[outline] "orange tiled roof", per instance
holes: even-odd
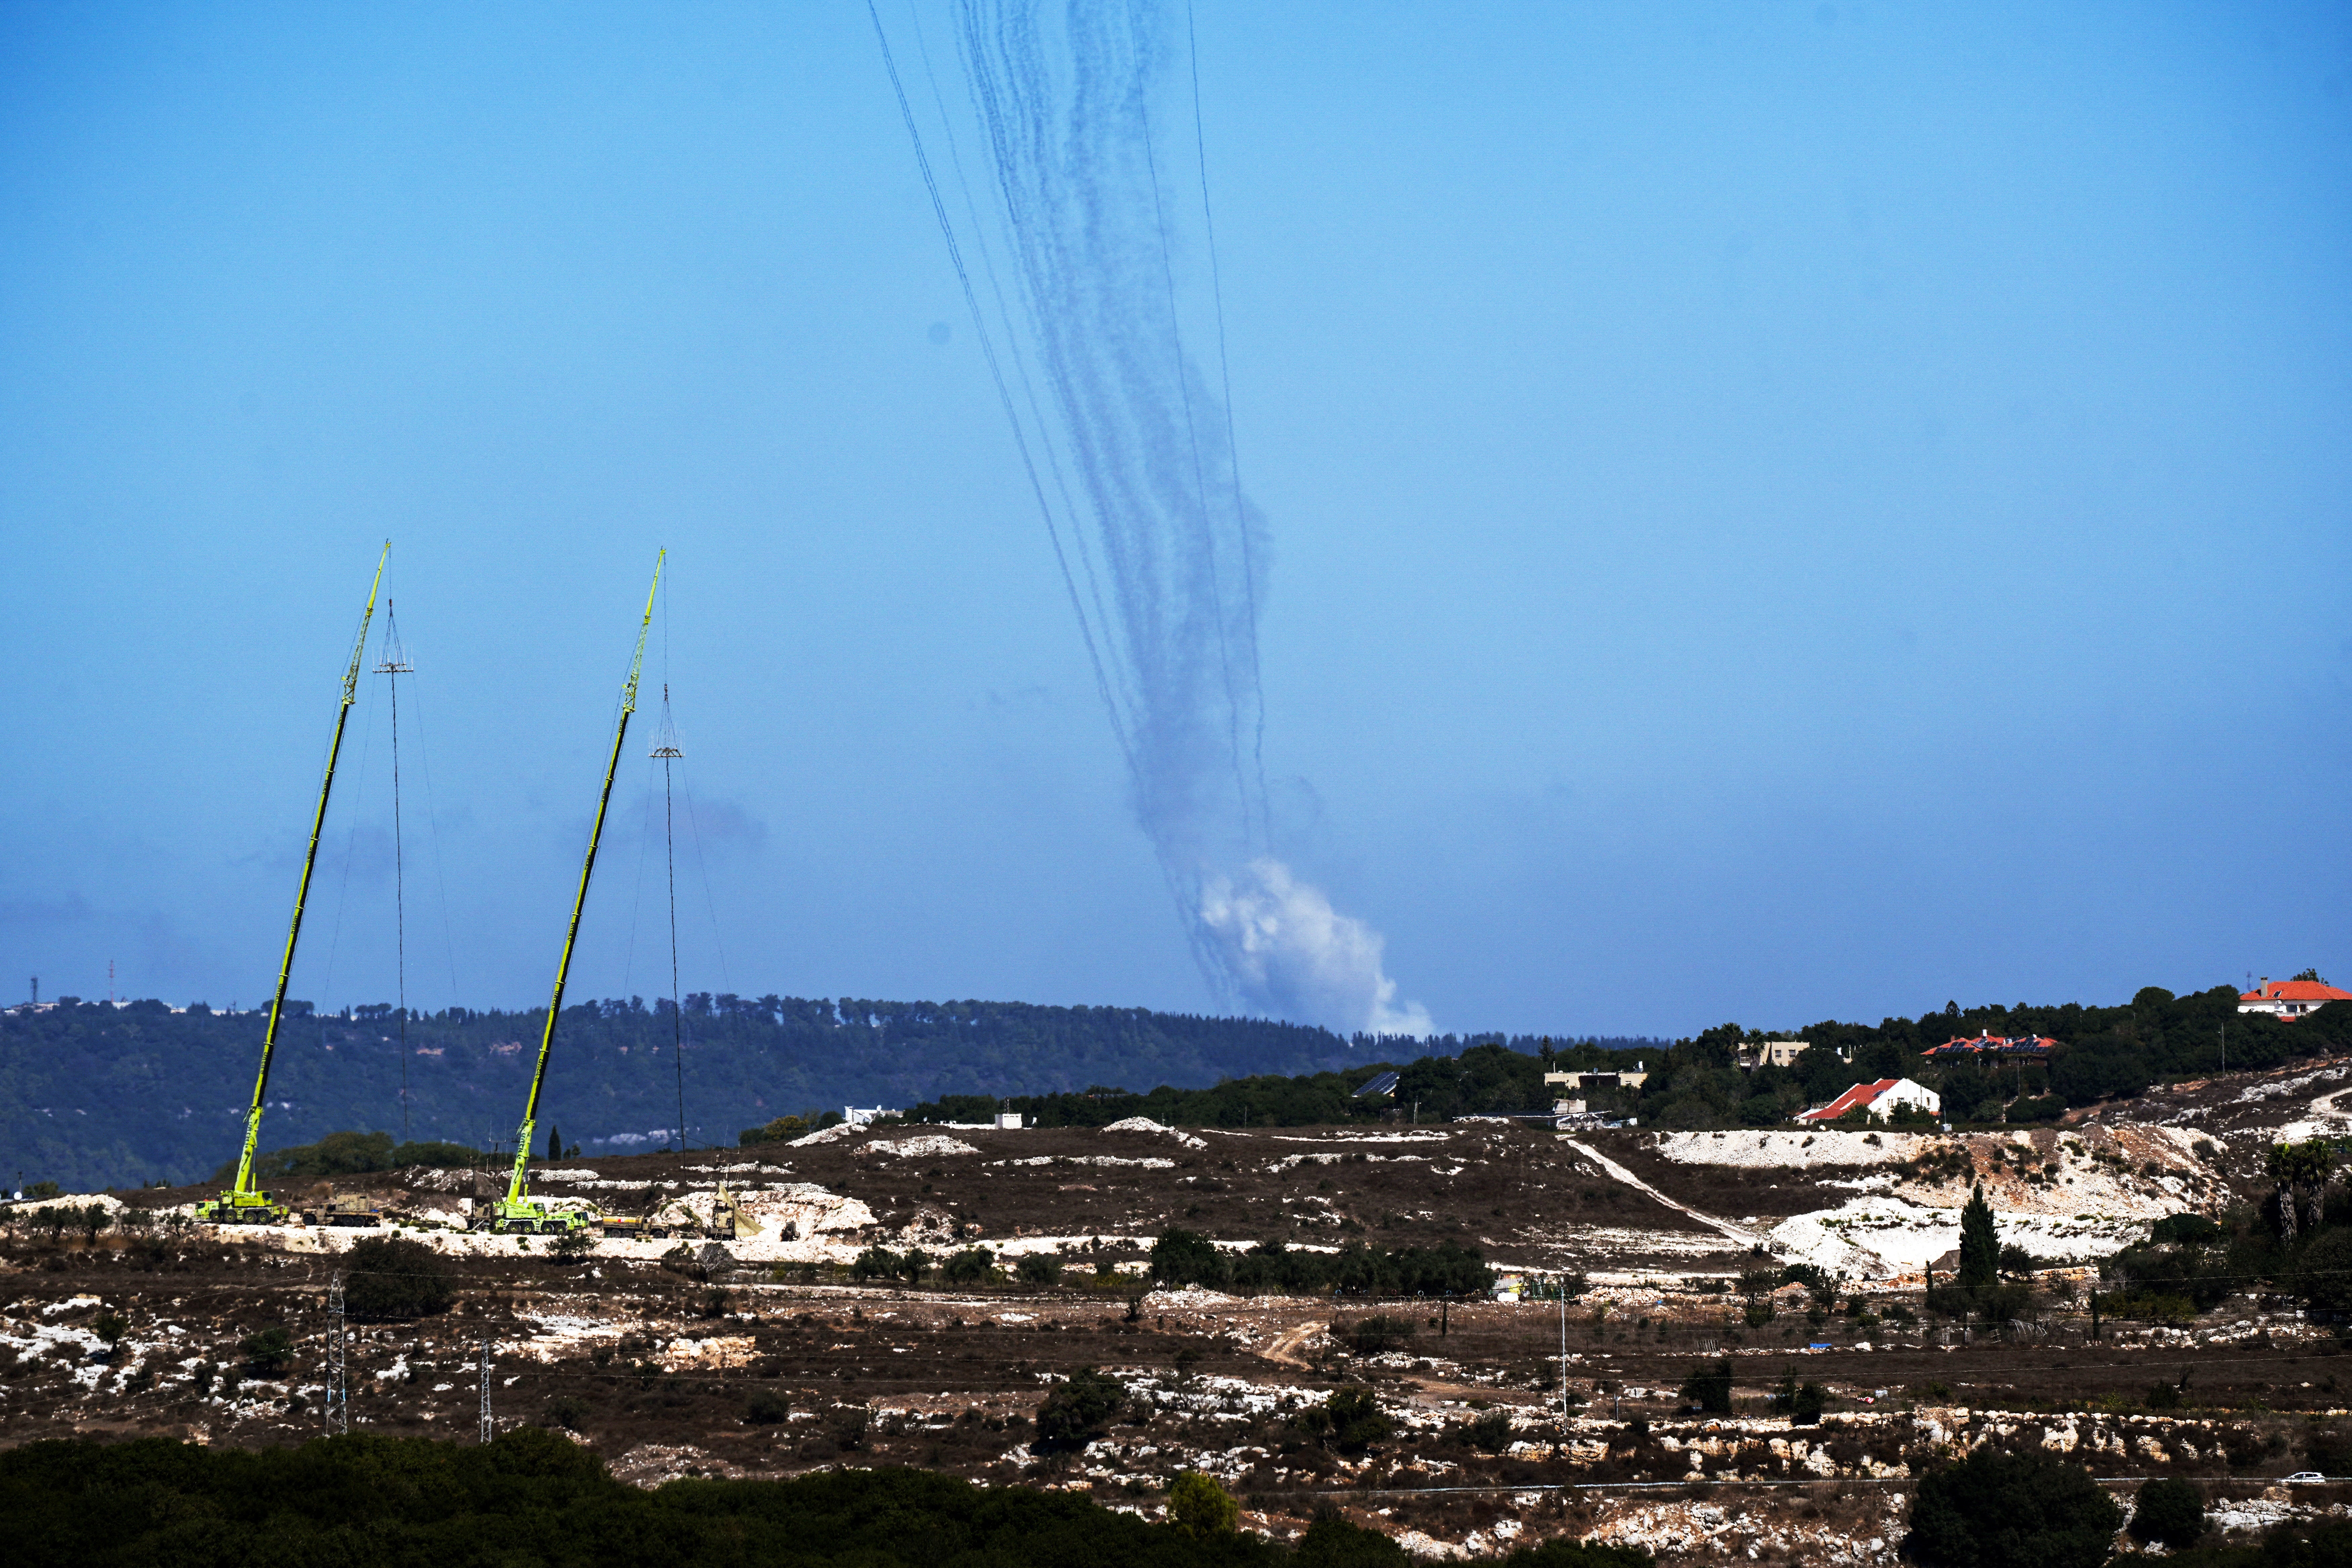
[[[2241,994],[2240,1001],[2249,1003],[2270,1001],[2290,1001],[2321,1003],[2352,1000],[2352,993],[2323,983],[2291,980],[2266,982],[2255,990]]]

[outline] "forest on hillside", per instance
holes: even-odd
[[[2238,991],[2226,985],[2184,995],[2148,986],[2120,1006],[1993,1005],[1962,1010],[1955,1002],[1915,1018],[1887,1017],[1875,1026],[1825,1020],[1800,1029],[1765,1030],[1727,1023],[1673,1043],[1487,1037],[1430,1042],[1431,1054],[1287,1077],[1255,1076],[1194,1089],[1162,1086],[1143,1094],[1115,1087],[1009,1099],[1003,1105],[1043,1125],[1099,1125],[1137,1114],[1171,1124],[1242,1127],[1526,1113],[1546,1110],[1560,1091],[1544,1087],[1547,1071],[1645,1069],[1640,1087],[1577,1091],[1592,1111],[1667,1130],[1774,1126],[1860,1082],[1906,1077],[1939,1090],[1944,1118],[1960,1125],[2054,1121],[2068,1109],[2138,1095],[2153,1084],[2218,1072],[2225,1042],[2231,1070],[2265,1069],[2312,1056],[2352,1052],[2352,1003],[2331,1005],[2295,1023],[2237,1012]],[[2047,1062],[1931,1062],[1923,1053],[1951,1039],[1985,1036],[2049,1037],[2058,1046]],[[1811,1047],[1790,1068],[1738,1068],[1741,1046],[1799,1037]],[[916,1121],[982,1120],[995,1101],[950,1095],[913,1109]],[[1357,1093],[1385,1069],[1399,1073],[1392,1093],[1374,1096]]]
[[[2232,986],[2179,994],[2148,986],[2123,1005],[1946,1006],[1912,1017],[1766,1030],[1727,1023],[1676,1042],[1491,1035],[1349,1039],[1300,1025],[1117,1008],[689,995],[682,1010],[631,997],[565,1008],[540,1123],[593,1156],[661,1147],[672,1134],[683,1077],[687,1142],[703,1147],[786,1134],[848,1104],[889,1106],[922,1121],[979,1121],[1007,1108],[1042,1125],[1100,1125],[1135,1114],[1174,1124],[1248,1127],[1541,1112],[1555,1100],[1542,1075],[1555,1069],[1647,1069],[1642,1087],[1583,1092],[1591,1110],[1670,1130],[1774,1125],[1862,1080],[1908,1076],[1938,1089],[1956,1123],[2030,1122],[2220,1068],[2224,1034],[2231,1069],[2264,1068],[2352,1048],[2352,1004],[2335,1004],[2294,1023],[2238,1012]],[[201,1180],[235,1154],[264,1024],[262,1014],[76,1002],[0,1013],[0,1172],[78,1188]],[[383,1132],[398,1142],[509,1149],[541,1037],[544,1010],[399,1015],[383,1005],[324,1015],[295,1003],[273,1071],[263,1147],[310,1146],[335,1131]],[[2052,1059],[2023,1064],[1932,1063],[1920,1053],[1948,1039],[1989,1034],[2055,1039]],[[1738,1069],[1741,1045],[1790,1037],[1812,1044],[1793,1067]],[[1389,1069],[1399,1077],[1388,1094],[1356,1093]]]
[[[1105,1081],[1205,1085],[1242,1074],[1318,1072],[1380,1051],[1376,1045],[1283,1022],[1159,1013],[1141,1008],[1059,1007],[991,1002],[908,1003],[692,994],[680,1010],[635,998],[567,1005],[560,1020],[541,1120],[593,1155],[661,1147],[677,1122],[681,1077],[688,1142],[731,1145],[744,1122],[852,1104],[904,1106],[941,1092],[996,1096],[1049,1092]],[[202,1180],[237,1152],[267,1016],[144,1001],[118,1005],[62,998],[53,1005],[0,1011],[0,1178],[52,1179],[72,1189]],[[294,1002],[281,1026],[263,1132],[265,1149],[312,1142],[340,1130],[384,1131],[399,1139],[510,1148],[541,1036],[546,1011],[448,1010],[404,1017],[388,1005],[325,1013]]]

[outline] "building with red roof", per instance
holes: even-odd
[[[2285,1021],[2294,1021],[2328,1003],[2352,1001],[2352,994],[2315,978],[2273,982],[2264,977],[2255,990],[2241,994],[2237,1010],[2242,1014],[2264,1012]]]
[[[2043,1037],[2000,1037],[1987,1034],[1974,1037],[1954,1037],[1940,1046],[1931,1047],[1921,1053],[1927,1058],[1941,1060],[1986,1057],[2032,1059],[2046,1059],[2054,1052],[2057,1043],[2053,1038]]]
[[[1932,1116],[1940,1112],[1940,1096],[1908,1079],[1897,1079],[1854,1085],[1828,1104],[1799,1113],[1795,1120],[1809,1122],[1831,1122],[1856,1110],[1864,1110],[1873,1121],[1889,1121],[1898,1106],[1912,1106]]]

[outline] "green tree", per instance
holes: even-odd
[[[2302,1231],[2317,1229],[2322,1220],[2322,1194],[2336,1166],[2336,1152],[2327,1142],[2314,1140],[2296,1143],[2273,1144],[2265,1156],[2265,1173],[2275,1184],[2274,1200],[2280,1239],[2292,1243]]]
[[[2082,1467],[2042,1453],[2011,1454],[1979,1448],[1960,1462],[1928,1473],[1919,1483],[1912,1511],[1913,1529],[1906,1550],[1928,1568],[2100,1568],[2112,1553],[2113,1539],[2122,1523],[2122,1510]]]
[[[1728,1414],[1731,1409],[1733,1377],[1727,1358],[1700,1365],[1692,1373],[1681,1387],[1680,1397],[1690,1406],[1706,1414]]]
[[[1371,1390],[1359,1386],[1335,1390],[1321,1405],[1311,1406],[1294,1418],[1299,1430],[1339,1453],[1359,1455],[1394,1430],[1394,1421],[1381,1410]]]
[[[1979,1184],[1961,1211],[1958,1286],[1973,1295],[1998,1283],[2000,1242],[1991,1210]]]
[[[1588,1541],[1572,1542],[1564,1538],[1555,1538],[1539,1543],[1520,1547],[1503,1560],[1503,1568],[1651,1568],[1656,1561],[1651,1554],[1632,1547],[1612,1545]]]
[[[1238,1518],[1238,1504],[1214,1479],[1198,1471],[1188,1470],[1181,1474],[1169,1489],[1168,1517],[1181,1533],[1194,1538],[1233,1533]]]
[[[1198,1285],[1211,1287],[1223,1286],[1230,1276],[1230,1268],[1223,1252],[1205,1235],[1170,1226],[1155,1243],[1150,1255],[1150,1274],[1155,1282],[1173,1286]]]
[[[1382,1532],[1351,1523],[1334,1512],[1318,1516],[1299,1539],[1289,1560],[1290,1568],[1409,1568],[1413,1561],[1402,1548]]]
[[[274,1375],[287,1367],[293,1360],[293,1345],[290,1334],[282,1326],[270,1326],[246,1336],[239,1342],[239,1348],[253,1370],[265,1376]]]
[[[1018,1278],[1024,1283],[1042,1286],[1051,1286],[1059,1282],[1064,1268],[1061,1258],[1049,1254],[1033,1254],[1020,1258],[1017,1266]]]
[[[987,1248],[975,1247],[963,1249],[950,1257],[942,1267],[942,1277],[949,1282],[958,1284],[975,1284],[987,1282],[992,1277],[995,1261],[993,1253]]]
[[[2352,1310],[2352,1227],[2338,1226],[2324,1230],[2295,1259],[2295,1291],[2312,1306],[2335,1313]]]
[[[410,1321],[445,1310],[456,1297],[448,1264],[434,1248],[410,1237],[369,1237],[356,1244],[349,1255],[351,1271],[345,1285],[345,1310],[359,1321]]]
[[[2206,1531],[2206,1515],[2201,1493],[2194,1484],[2178,1478],[2161,1477],[2144,1482],[2137,1494],[2129,1530],[2134,1537],[2144,1542],[2158,1542],[2178,1550],[2194,1544]]]
[[[1104,1429],[1128,1396],[1125,1384],[1092,1367],[1080,1367],[1049,1393],[1036,1415],[1037,1438],[1033,1446],[1040,1451],[1055,1452],[1080,1448]]]

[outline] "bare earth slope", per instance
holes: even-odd
[[[457,1302],[417,1322],[352,1324],[349,1374],[355,1426],[472,1439],[485,1342],[495,1420],[560,1424],[633,1480],[906,1462],[988,1479],[1070,1486],[1149,1510],[1179,1468],[1208,1468],[1244,1499],[1249,1525],[1287,1534],[1334,1505],[1429,1553],[1481,1552],[1541,1535],[1597,1533],[1682,1561],[1893,1562],[1912,1475],[1935,1455],[1981,1443],[2065,1450],[2105,1475],[2187,1474],[2242,1527],[2339,1501],[2335,1488],[2282,1489],[2278,1478],[2352,1448],[2351,1384],[2334,1331],[2256,1290],[2186,1326],[2107,1324],[2102,1338],[2058,1301],[2026,1331],[1970,1336],[1921,1321],[1918,1267],[1950,1247],[1958,1203],[1981,1180],[2009,1236],[2047,1258],[2093,1258],[2179,1209],[2218,1210],[2249,1187],[2267,1141],[2332,1115],[2344,1065],[2194,1086],[2053,1129],[1952,1137],[1835,1132],[1550,1133],[1493,1121],[1366,1130],[1025,1131],[907,1127],[737,1150],[565,1163],[540,1173],[541,1190],[625,1212],[710,1215],[723,1180],[758,1229],[724,1243],[608,1239],[578,1262],[551,1258],[548,1239],[478,1236],[447,1228],[490,1184],[465,1172],[408,1172],[359,1182],[447,1259]],[[0,1267],[0,1442],[69,1432],[162,1433],[232,1445],[290,1441],[320,1431],[331,1277],[359,1232],[300,1226],[231,1235],[157,1220],[79,1238],[14,1225]],[[1379,1302],[1146,1290],[1137,1277],[1153,1237],[1175,1224],[1226,1244],[1473,1246],[1505,1268],[1589,1275],[1576,1301]],[[977,1243],[1003,1262],[1050,1252],[1069,1268],[1060,1288],[856,1285],[840,1267],[872,1245],[942,1253]],[[1129,1386],[1128,1408],[1081,1454],[1037,1454],[1028,1422],[1055,1380],[1091,1364]],[[1762,1260],[1756,1249],[1845,1274],[1837,1310],[1810,1321],[1803,1290],[1784,1287],[1759,1325],[1721,1283]],[[1369,1385],[1400,1426],[1362,1454],[1330,1450],[1295,1416],[1348,1384]],[[1678,1415],[1675,1390],[1713,1356],[1731,1363],[1739,1408],[1730,1416]],[[1789,1372],[1832,1393],[1823,1425],[1794,1429],[1763,1397]],[[283,1369],[246,1368],[240,1340],[278,1325],[294,1342]],[[202,1194],[156,1189],[108,1200],[160,1217]],[[2184,1408],[2146,1408],[2148,1386],[2188,1375]],[[1563,1332],[1570,1416],[1559,1408]]]

